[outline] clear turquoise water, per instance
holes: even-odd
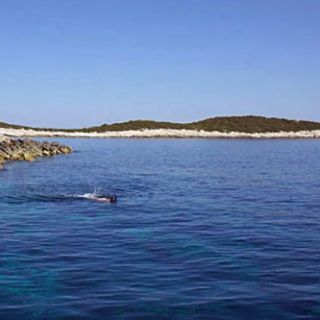
[[[126,140],[59,140],[74,147],[76,153],[29,163],[20,162],[10,163],[0,173],[0,319],[267,319],[320,319],[320,142],[312,140]],[[77,197],[95,190],[119,195],[117,204],[95,202]]]

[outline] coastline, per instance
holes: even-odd
[[[61,154],[67,154],[72,152],[72,148],[57,142],[40,142],[28,139],[14,139],[2,136],[0,131],[0,169],[2,169],[4,164],[8,161],[14,160],[29,161],[33,161],[40,157],[50,157]]]
[[[53,131],[40,130],[22,129],[0,128],[0,136],[15,137],[53,137],[76,138],[209,138],[216,139],[220,138],[227,139],[238,139],[242,138],[253,139],[320,139],[320,130],[291,131],[289,132],[284,131],[278,132],[253,133],[239,132],[227,132],[195,130],[179,129],[151,129],[135,130],[117,131],[95,132],[75,132]]]

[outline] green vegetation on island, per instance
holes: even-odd
[[[120,123],[108,124],[104,124],[100,126],[78,129],[63,129],[41,128],[37,128],[14,125],[0,122],[0,127],[6,128],[21,129],[43,130],[52,131],[75,132],[83,132],[87,133],[92,132],[120,131],[150,129],[182,129],[213,132],[214,131],[222,132],[226,133],[231,132],[256,133],[283,132],[294,132],[301,131],[320,130],[320,122],[290,120],[277,118],[270,118],[258,116],[231,116],[229,117],[217,117],[189,123],[182,123],[164,122],[145,120],[137,120]]]

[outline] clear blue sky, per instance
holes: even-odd
[[[185,122],[220,115],[240,115],[251,114],[315,120],[320,121],[320,0],[80,0],[0,0],[0,121],[39,126],[62,127],[79,127],[141,118]]]

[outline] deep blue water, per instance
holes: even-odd
[[[134,139],[74,140],[58,139],[77,150],[73,154],[40,160],[32,163],[20,162],[8,163],[0,175],[0,319],[247,319],[289,319],[320,319],[320,142],[313,140],[138,140]],[[118,204],[100,203],[79,197],[98,188],[105,193],[117,193]]]

